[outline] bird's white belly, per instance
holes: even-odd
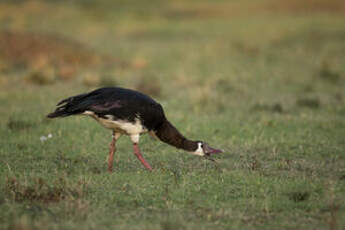
[[[139,119],[137,117],[134,122],[130,122],[126,120],[115,120],[113,116],[112,115],[108,115],[104,116],[107,118],[103,118],[99,117],[91,111],[85,111],[84,114],[90,116],[94,118],[101,124],[105,127],[109,129],[115,130],[117,132],[123,133],[129,135],[133,135],[143,133],[148,131],[141,123]]]

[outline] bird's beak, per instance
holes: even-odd
[[[221,153],[225,152],[224,151],[220,149],[216,149],[209,146],[208,146],[205,148],[206,152],[205,150],[206,155],[216,154]]]

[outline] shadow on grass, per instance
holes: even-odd
[[[316,109],[320,108],[321,104],[319,99],[317,98],[309,98],[305,97],[307,98],[301,98],[296,101],[296,105],[299,107],[304,107],[312,109]]]
[[[6,196],[16,202],[23,202],[27,201],[32,202],[41,202],[45,203],[56,202],[67,199],[75,199],[82,198],[86,194],[87,190],[85,181],[81,181],[75,184],[68,184],[64,178],[60,178],[53,182],[49,182],[46,180],[39,177],[37,178],[33,178],[31,182],[24,181],[15,177],[11,177],[6,179],[4,190]]]
[[[10,130],[17,131],[33,128],[34,127],[38,125],[35,122],[22,120],[13,118],[10,118],[7,123],[6,125]]]

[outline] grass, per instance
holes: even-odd
[[[91,1],[3,1],[0,5],[0,35],[10,33],[12,37],[5,42],[17,41],[30,52],[23,54],[6,46],[6,55],[0,51],[0,210],[0,229],[278,229],[327,229],[336,230],[345,228],[345,60],[344,2],[340,1],[255,1],[194,1],[190,3],[182,1],[101,1],[95,3]],[[154,168],[152,173],[146,172],[132,153],[131,141],[123,136],[118,142],[113,174],[106,171],[106,159],[111,133],[90,119],[81,116],[49,121],[45,117],[60,99],[101,86],[114,84],[140,90],[154,96],[163,106],[169,119],[189,138],[206,140],[210,145],[225,149],[226,153],[215,157],[217,164],[188,154],[145,136],[141,137],[141,147],[144,155]]]

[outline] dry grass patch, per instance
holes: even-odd
[[[322,12],[343,13],[345,10],[345,2],[341,0],[292,0],[288,1],[280,0],[266,0],[262,1],[230,1],[210,2],[188,3],[179,1],[172,3],[170,7],[162,11],[165,17],[170,18],[178,18],[176,19],[185,18],[197,19],[220,18],[230,18],[240,16],[256,15],[259,14],[273,12],[271,13],[282,12],[294,13],[307,12]]]
[[[271,1],[267,4],[266,8],[271,11],[276,11],[276,10],[280,11],[297,12],[322,12],[343,13],[345,10],[345,2],[341,0],[302,0],[304,1],[299,0],[295,0],[283,1],[285,0],[277,1],[273,1],[275,0]]]
[[[75,66],[83,64],[84,65],[95,64],[99,61],[100,57],[99,57],[86,47],[79,43],[56,35],[25,32],[4,31],[0,33],[0,48],[1,52],[0,54],[2,58],[16,62],[20,62],[32,66],[38,66],[50,64],[53,65],[70,65]]]
[[[52,202],[58,202],[62,200],[69,199],[76,199],[80,198],[84,196],[86,192],[86,187],[87,185],[85,181],[81,181],[76,184],[71,184],[67,182],[64,178],[60,178],[50,184],[47,180],[40,178],[34,178],[30,181],[24,181],[16,177],[6,178],[5,186],[4,189],[7,196],[14,201],[18,202],[22,202],[26,201],[33,202],[35,201],[47,203]]]
[[[75,41],[57,35],[40,33],[11,31],[2,31],[0,34],[0,59],[5,60],[9,66],[17,67],[20,66],[32,72],[27,78],[28,81],[39,84],[45,84],[54,82],[56,78],[65,80],[76,77],[81,70],[86,68],[91,69],[99,69],[126,65],[112,57],[98,54],[88,47]]]

